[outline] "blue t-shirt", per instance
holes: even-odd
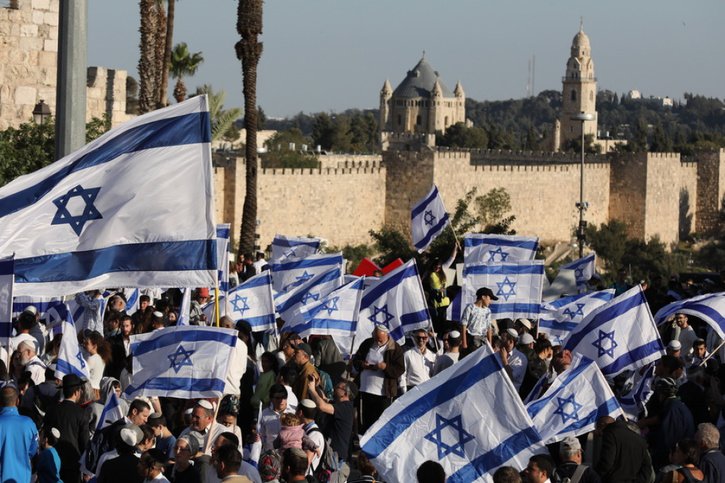
[[[37,463],[37,474],[39,483],[63,483],[60,477],[60,468],[61,462],[57,451],[54,447],[50,447],[40,453]]]

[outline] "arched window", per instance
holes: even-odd
[[[416,125],[420,126],[421,124],[421,117],[422,116],[418,115],[416,117]]]
[[[572,90],[571,93],[571,101],[576,101],[577,99],[577,95],[576,90]]]

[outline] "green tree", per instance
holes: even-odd
[[[499,234],[508,234],[512,235],[516,233],[511,227],[517,217],[506,214],[511,211],[511,198],[507,191],[503,188],[494,188],[485,194],[475,198],[475,204],[478,215],[478,220],[480,224],[480,231],[484,233]]]
[[[193,76],[196,72],[201,64],[204,60],[201,52],[190,53],[187,43],[183,42],[176,45],[172,52],[170,66],[170,71],[171,77],[177,80],[173,94],[176,101],[181,102],[186,99],[187,93],[187,89],[185,84],[183,78],[187,76]]]
[[[309,145],[310,139],[303,135],[299,129],[293,128],[286,131],[279,131],[264,143],[268,151],[261,155],[263,168],[317,168],[319,163],[312,151],[302,152],[302,145]]]
[[[428,249],[431,259],[439,259],[443,260],[447,259],[450,255],[456,242],[456,238],[461,237],[465,234],[473,230],[480,221],[480,217],[471,212],[472,205],[475,205],[475,201],[476,189],[474,188],[466,193],[463,198],[459,199],[456,203],[455,209],[450,219],[450,224],[431,244]]]
[[[315,145],[319,145],[325,150],[332,150],[335,140],[335,126],[330,115],[326,113],[319,113],[314,118],[312,129],[312,138]]]
[[[436,144],[440,146],[467,148],[471,148],[475,149],[480,148],[484,149],[488,147],[489,140],[488,135],[485,129],[477,127],[468,127],[463,123],[458,123],[451,126],[446,130],[445,134],[436,136]]]
[[[206,94],[208,98],[208,105],[211,123],[212,137],[213,140],[221,139],[229,130],[240,116],[242,112],[240,108],[225,109],[223,104],[225,97],[225,91],[214,92],[213,88],[210,85],[206,84],[201,87],[197,88],[196,95]]]
[[[398,258],[402,258],[403,262],[415,257],[415,252],[411,247],[408,237],[403,234],[399,229],[385,224],[379,231],[370,230],[370,234],[373,239],[375,252],[379,254],[375,261],[382,268]]]
[[[626,225],[622,222],[617,220],[613,220],[598,227],[589,224],[586,229],[586,239],[598,256],[604,260],[606,269],[613,272],[622,267],[622,261],[626,248],[626,241],[628,238]]]

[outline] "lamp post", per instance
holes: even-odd
[[[580,194],[579,201],[576,205],[579,211],[579,222],[576,234],[579,247],[579,256],[581,259],[584,255],[584,245],[586,237],[585,233],[586,223],[584,220],[584,212],[587,208],[589,204],[584,201],[584,171],[585,149],[585,131],[584,127],[586,121],[590,121],[594,119],[594,115],[590,113],[581,112],[570,119],[582,122],[581,123],[581,153],[580,176]]]
[[[33,112],[32,110],[33,118],[35,123],[40,125],[44,124],[45,120],[51,116],[51,111],[49,106],[41,99],[35,106]]]

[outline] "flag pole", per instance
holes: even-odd
[[[217,282],[214,288],[215,288],[215,317],[216,327],[220,327],[220,323],[219,302],[219,293],[218,280]]]
[[[725,340],[724,340],[704,359],[698,366],[702,366],[720,350],[725,344]]]

